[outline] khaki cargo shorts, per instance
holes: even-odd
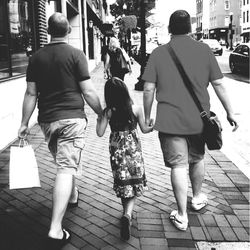
[[[202,134],[184,136],[178,135],[172,135],[159,132],[159,138],[165,164],[167,167],[172,168],[188,167],[189,164],[197,163],[204,159],[205,149],[205,143],[201,135]]]
[[[48,147],[57,165],[58,173],[66,173],[75,175],[79,175],[82,171],[81,160],[82,151],[85,145],[85,135],[87,124],[87,120],[80,118],[76,118],[72,119],[65,119],[49,123],[41,123],[39,124],[44,134],[45,139],[48,143]]]

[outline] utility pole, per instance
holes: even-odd
[[[230,41],[230,50],[233,50],[233,36],[234,32],[233,27],[233,14],[234,13],[230,12],[230,22],[229,27],[230,33],[229,37]]]

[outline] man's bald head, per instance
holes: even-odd
[[[62,13],[57,12],[50,16],[50,17],[48,21],[48,33],[53,37],[64,37],[69,33],[71,29],[69,23],[67,19]]]

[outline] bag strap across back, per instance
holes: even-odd
[[[186,87],[193,99],[196,105],[200,112],[201,117],[204,118],[207,116],[207,113],[203,108],[197,96],[192,87],[192,83],[190,79],[186,73],[181,63],[174,50],[168,42],[167,47],[167,49],[177,68],[181,76]]]

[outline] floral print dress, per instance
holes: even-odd
[[[130,198],[136,196],[141,196],[144,190],[147,190],[146,178],[145,173],[144,162],[142,152],[141,144],[136,127],[138,123],[135,121],[129,129],[124,131],[116,131],[112,130],[112,124],[111,127],[111,132],[109,141],[109,145],[110,159],[112,171],[114,179],[114,183],[113,188],[117,196],[121,198]]]

